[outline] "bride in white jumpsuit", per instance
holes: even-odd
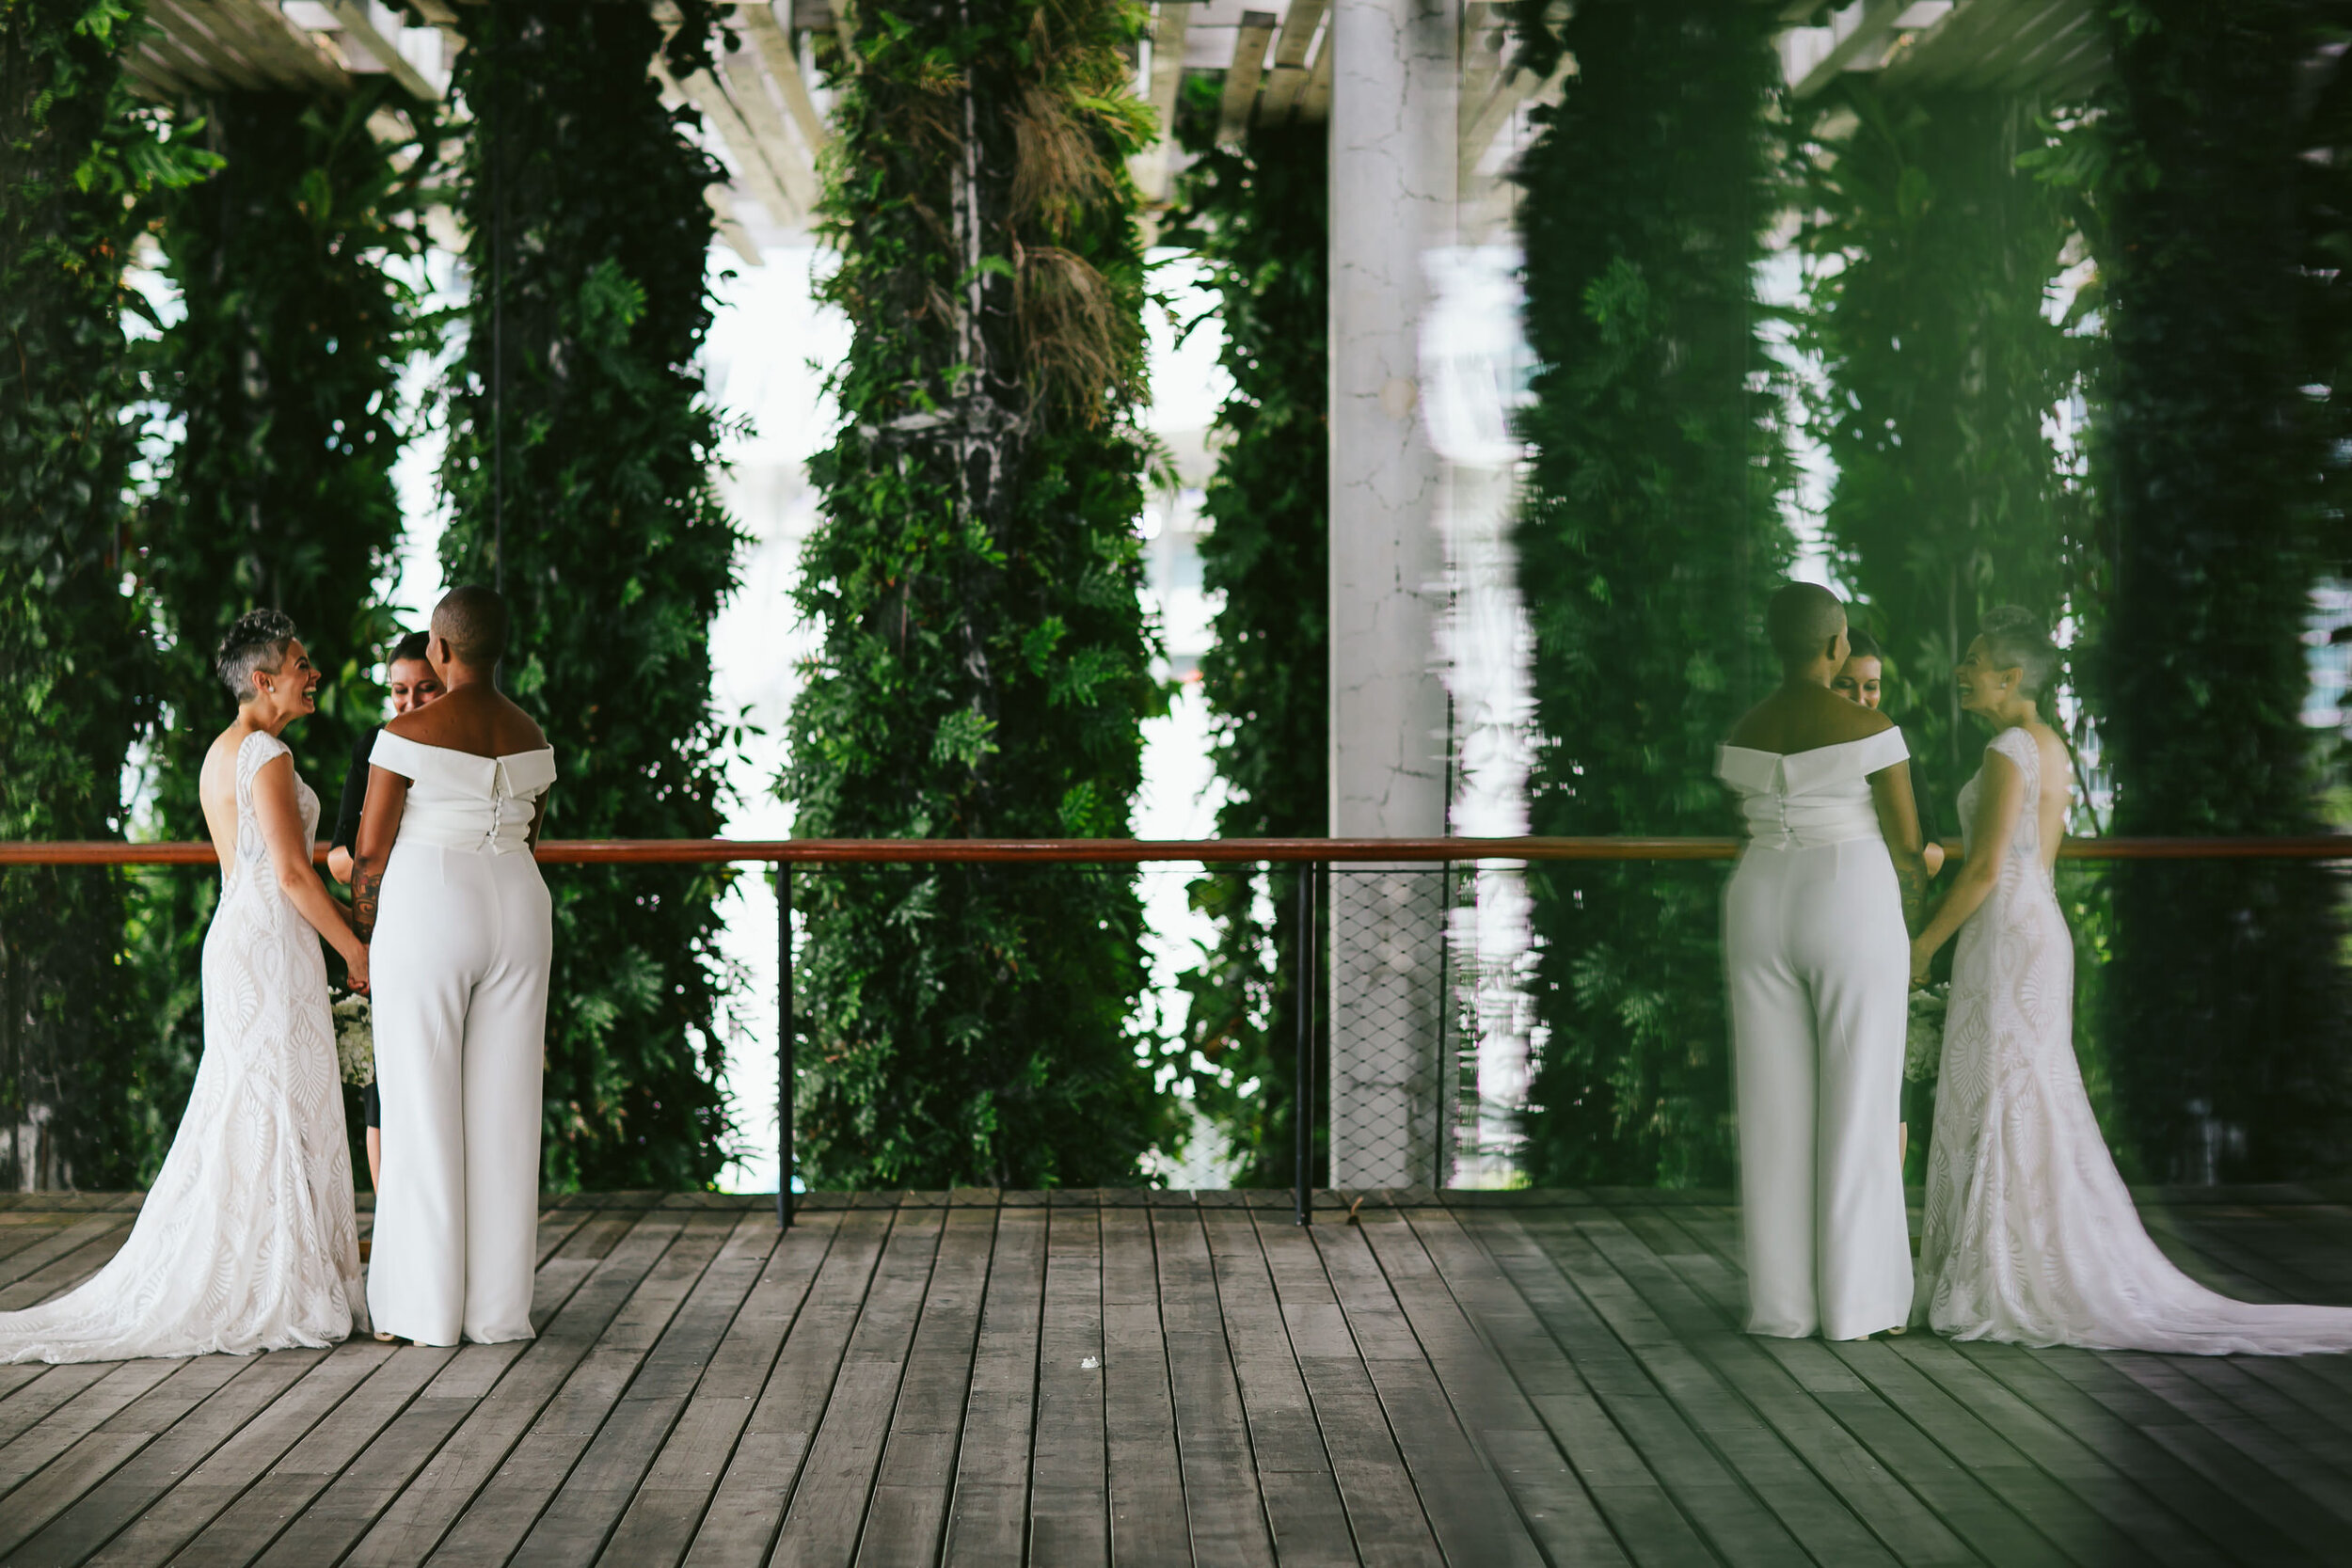
[[[552,945],[550,900],[532,853],[539,802],[557,777],[553,751],[488,678],[495,649],[476,671],[454,659],[442,630],[448,601],[436,613],[431,653],[449,694],[388,727],[375,743],[354,901],[372,905],[374,1033],[383,1124],[382,1182],[375,1215],[367,1299],[378,1334],[435,1345],[529,1338],[535,1262],[546,1008]],[[441,746],[394,732],[404,727],[459,743]],[[539,743],[529,751],[507,748],[523,736]]]
[[[1750,1333],[1853,1339],[1905,1324],[1914,1285],[1898,1142],[1910,955],[1899,866],[1923,876],[1904,739],[1886,719],[1832,693],[1830,682],[1848,654],[1843,607],[1825,589],[1795,583],[1775,596],[1768,618],[1785,666],[1784,685],[1743,719],[1720,754],[1718,775],[1740,795],[1750,835],[1725,895],[1725,950],[1734,1051]]]

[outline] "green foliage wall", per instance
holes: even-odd
[[[422,247],[415,191],[430,162],[396,168],[398,149],[371,134],[369,116],[387,105],[423,115],[381,79],[346,101],[316,102],[289,94],[229,94],[201,105],[201,143],[223,163],[204,183],[167,192],[152,204],[167,275],[185,311],[140,357],[179,434],[137,527],[138,561],[160,623],[156,679],[163,710],[151,751],[156,824],[166,839],[206,837],[198,780],[206,751],[235,712],[210,666],[219,637],[241,613],[264,605],[290,613],[324,674],[317,713],[287,730],[297,766],[330,818],[357,733],[381,719],[383,696],[372,671],[394,627],[383,604],[402,524],[390,471],[403,443],[397,382],[405,361],[424,343],[415,295],[389,265]],[[155,999],[138,1164],[151,1174],[167,1150],[201,1047],[200,948],[218,884],[211,873],[172,867],[142,876],[141,962]]]
[[[2116,77],[2100,128],[2101,268],[2110,310],[2111,372],[2103,391],[2096,468],[2111,535],[2112,589],[2089,666],[2117,785],[2117,833],[2261,834],[2315,831],[2316,737],[2298,718],[2309,679],[2300,638],[2316,571],[2342,559],[2324,540],[2319,501],[2344,459],[2320,437],[2327,408],[2303,390],[2314,376],[2304,274],[2310,226],[2301,74],[2324,40],[2310,8],[2281,0],[2217,8],[2186,0],[2139,0],[2109,20]],[[2352,1155],[2352,1022],[2338,957],[2338,879],[2318,865],[2272,863],[2155,863],[2118,868],[2116,959],[2106,989],[2119,1103],[2153,1176],[2197,1180],[2208,1168],[2208,1119],[2245,1131],[2242,1150],[2222,1140],[2217,1172],[2224,1180],[2341,1169]]]
[[[1851,112],[1851,129],[1830,141],[1820,136],[1820,113],[1805,116],[1798,139],[1804,205],[1817,214],[1800,236],[1811,274],[1797,342],[1821,358],[1805,412],[1837,473],[1823,522],[1841,575],[1867,608],[1856,619],[1874,629],[1890,657],[1886,707],[1905,728],[1917,789],[1938,833],[1956,837],[1955,795],[1979,766],[1985,731],[1961,712],[1949,673],[1988,609],[2018,603],[2054,620],[2064,604],[2081,508],[2069,490],[2047,424],[2077,382],[2077,342],[2044,314],[2045,295],[2072,230],[2058,192],[2018,166],[2018,158],[2046,150],[2036,103],[2003,95],[1891,96],[1851,78],[1833,101]]]
[[[1751,281],[1763,230],[1779,207],[1773,135],[1765,119],[1779,86],[1772,8],[1688,0],[1581,6],[1555,34],[1529,0],[1515,18],[1539,76],[1565,48],[1579,64],[1520,166],[1528,331],[1539,366],[1523,430],[1536,451],[1516,538],[1536,642],[1533,676],[1540,746],[1531,789],[1532,832],[1541,834],[1724,833],[1734,820],[1712,773],[1716,744],[1777,672],[1758,639],[1759,608],[1785,567],[1790,546],[1776,502],[1788,478]],[[1712,867],[1551,868],[1530,878],[1540,953],[1534,986],[1547,1037],[1533,1087],[1526,1166],[1535,1184],[1724,1182],[1731,1169],[1730,1083],[1719,945],[1721,874]]]
[[[1190,245],[1206,264],[1226,341],[1220,359],[1235,388],[1216,418],[1217,465],[1203,503],[1212,530],[1200,541],[1205,589],[1218,598],[1212,646],[1200,667],[1213,724],[1213,759],[1229,793],[1216,825],[1221,836],[1320,836],[1328,811],[1327,484],[1327,149],[1323,126],[1258,130],[1242,149],[1215,146],[1216,92],[1204,89],[1185,129],[1192,163],[1166,242]],[[1239,1185],[1285,1185],[1293,1179],[1297,962],[1296,872],[1209,874],[1192,884],[1191,902],[1217,921],[1218,940],[1183,982],[1190,1000],[1186,1043],[1210,1068],[1194,1073],[1195,1103],[1231,1138]]]
[[[138,221],[129,206],[151,189],[193,179],[202,165],[123,89],[119,55],[142,22],[140,7],[113,0],[0,0],[0,839],[93,839],[123,836],[122,765],[149,708],[142,599],[126,582],[127,482],[135,442],[124,410],[137,394],[128,368],[121,316],[137,308],[121,277]],[[141,1001],[125,967],[125,881],[113,873],[82,867],[0,872],[0,1124],[45,1121],[50,1148],[21,1149],[0,1184],[126,1186],[135,1174],[128,1158]]]
[[[1152,640],[1139,607],[1143,275],[1127,156],[1143,143],[1148,117],[1128,86],[1138,14],[1115,0],[914,0],[850,9],[851,53],[834,56],[835,139],[826,172],[825,229],[841,260],[824,292],[855,329],[834,383],[844,423],[813,469],[824,510],[805,554],[798,604],[822,634],[791,721],[792,763],[782,784],[803,836],[1123,835],[1140,772],[1140,721],[1162,703],[1147,670]],[[1144,977],[1136,881],[1126,870],[954,867],[908,873],[831,870],[801,879],[807,923],[799,989],[807,1026],[800,1122],[801,1172],[812,1186],[1093,1185],[1135,1182],[1143,1152],[1173,1142],[1174,1115],[1133,1022]]]
[[[449,404],[452,431],[444,483],[456,511],[441,548],[450,581],[501,581],[516,618],[504,684],[540,721],[559,759],[545,831],[553,837],[712,837],[722,826],[722,752],[729,735],[712,710],[707,626],[733,587],[739,536],[713,487],[722,420],[706,399],[695,357],[712,321],[706,272],[712,222],[702,192],[722,171],[685,137],[691,111],[664,109],[647,70],[663,39],[644,7],[519,0],[459,10],[466,40],[455,84],[474,118],[458,189],[474,293]],[[718,1085],[724,978],[717,953],[719,875],[702,867],[550,867],[556,955],[549,1006],[544,1177],[550,1187],[694,1189],[724,1164],[730,1124]],[[709,7],[691,4],[667,52],[675,73],[691,71],[712,36]],[[501,542],[492,301],[503,273],[503,518]],[[502,256],[494,200],[493,159],[505,190]]]

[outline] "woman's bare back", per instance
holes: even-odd
[[[386,727],[389,732],[419,743],[492,758],[546,749],[547,741],[539,726],[523,709],[485,682],[458,687],[431,704],[392,720]]]
[[[1841,697],[1827,688],[1808,685],[1779,687],[1742,717],[1735,726],[1726,743],[1746,749],[1786,755],[1857,740],[1893,727],[1893,721],[1883,714]]]

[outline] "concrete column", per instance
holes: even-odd
[[[1331,832],[1336,835],[1437,836],[1446,830],[1446,700],[1435,661],[1443,556],[1438,526],[1445,474],[1421,420],[1420,335],[1430,293],[1423,256],[1454,242],[1460,0],[1335,0],[1329,24],[1335,80],[1330,132],[1330,482]],[[1337,870],[1331,881],[1331,1182],[1341,1186],[1428,1185],[1440,1176],[1444,946],[1442,879],[1426,869]]]

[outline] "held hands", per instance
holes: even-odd
[[[1928,979],[1932,959],[1938,944],[1930,944],[1923,936],[1912,941],[1910,950],[1910,981],[1915,988],[1925,984]]]
[[[358,994],[368,994],[370,988],[369,964],[369,947],[365,942],[356,943],[354,952],[346,956],[348,979],[351,990]]]

